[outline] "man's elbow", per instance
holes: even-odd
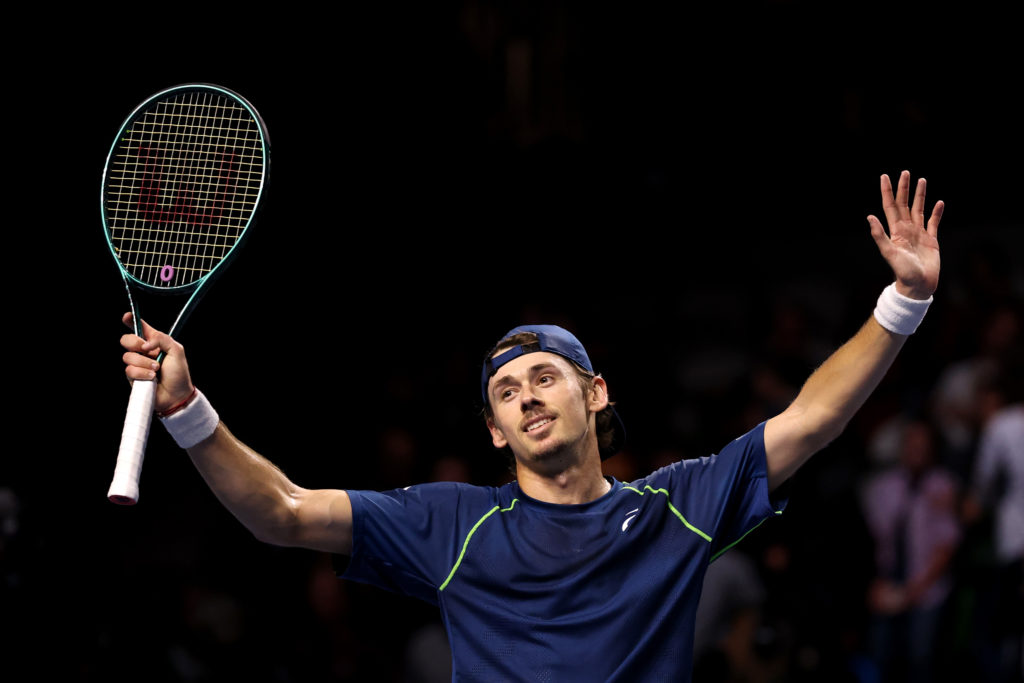
[[[772,491],[787,480],[815,454],[823,449],[840,435],[846,426],[846,420],[821,410],[806,410],[795,404],[766,425],[765,438],[768,461],[769,486]]]
[[[279,502],[271,508],[271,511],[246,526],[256,539],[264,543],[284,547],[294,547],[299,545],[299,518],[297,501],[287,499]]]
[[[286,530],[264,527],[256,528],[250,527],[249,529],[257,541],[280,547],[294,547],[296,544],[292,542],[291,537]]]
[[[811,408],[798,410],[793,418],[794,429],[800,449],[805,452],[807,458],[823,449],[840,436],[848,424],[849,416],[840,411],[835,411],[813,405]]]

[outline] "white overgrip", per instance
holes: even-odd
[[[133,384],[126,415],[114,476],[108,492],[108,499],[113,503],[125,505],[134,505],[139,499],[139,481],[153,412],[157,383],[153,381],[135,380]]]

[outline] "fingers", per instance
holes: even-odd
[[[160,332],[146,323],[145,320],[140,319],[141,327],[141,331],[143,332],[143,336],[148,339],[151,338],[152,334],[161,334]],[[135,330],[134,321],[134,316],[132,312],[126,312],[122,317],[122,322],[128,327],[133,330]]]
[[[123,348],[131,352],[135,352],[141,354],[145,354],[152,358],[156,358],[159,354],[160,350],[157,346],[150,344],[145,340],[133,334],[126,334],[121,337],[120,342]]]
[[[121,336],[121,344],[124,348],[123,360],[125,364],[125,373],[128,380],[158,381],[156,404],[157,410],[163,410],[177,403],[191,394],[194,388],[191,382],[183,346],[167,334],[156,330],[139,319],[144,337],[134,333],[134,317],[131,313],[126,313],[121,319],[133,332]]]
[[[926,226],[925,221],[925,211],[927,191],[927,182],[925,178],[921,178],[917,181],[912,206],[908,206],[910,195],[910,171],[904,170],[900,175],[894,196],[889,176],[883,174],[881,178],[881,186],[882,204],[890,233],[899,221],[909,221],[920,228],[926,229],[930,235],[937,238],[937,231],[944,207],[944,202],[937,202],[934,208]]]
[[[886,221],[889,225],[889,229],[899,221],[902,216],[899,206],[899,190],[897,190],[896,196],[893,198],[893,186],[888,174],[882,173],[882,210],[886,215]],[[903,212],[907,211],[905,202],[903,205]],[[903,175],[900,176],[899,182],[903,183]]]
[[[927,225],[927,231],[933,238],[937,239],[938,227],[944,211],[944,202],[940,200],[935,205]]]
[[[141,331],[145,337],[145,331],[148,326],[145,321],[140,319],[141,329],[137,329],[134,323],[135,321],[133,312],[129,311],[122,316],[122,322],[130,329],[131,329],[137,333]]]
[[[890,180],[887,174],[883,174],[880,179],[881,187],[881,194],[883,211],[886,217],[887,222],[890,226],[899,220],[899,213],[897,209]]]
[[[151,351],[169,353],[173,350],[179,349],[180,345],[176,342],[167,334],[153,330],[146,325],[147,334],[147,338],[142,347],[143,351],[147,352]]]
[[[915,224],[924,227],[924,212],[926,192],[926,182],[925,178],[919,178],[914,196],[913,205],[911,209],[912,216]]]
[[[156,378],[156,373],[161,365],[148,356],[133,352],[126,352],[123,356],[123,360],[126,365],[125,371],[127,376],[130,380],[152,380]]]
[[[901,172],[897,187],[895,202],[897,210],[901,218],[909,218],[909,213],[908,209],[909,203],[910,173],[906,170]]]
[[[155,357],[161,352],[168,353],[174,350],[181,349],[181,345],[168,335],[153,328],[144,321],[140,319],[144,340],[136,335],[124,335],[121,339],[121,343],[126,349],[138,351],[149,354]],[[132,312],[127,312],[122,316],[122,321],[125,325],[134,330],[134,317]],[[142,345],[136,345],[133,340],[140,340]]]

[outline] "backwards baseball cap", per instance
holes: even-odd
[[[505,364],[523,355],[543,351],[553,353],[564,357],[591,374],[596,374],[588,355],[579,340],[571,333],[563,328],[553,325],[523,325],[510,330],[502,339],[508,338],[521,333],[531,333],[536,335],[537,341],[512,346],[494,357],[491,353],[484,361],[481,376],[481,392],[485,405],[490,405],[487,391],[490,378]],[[606,459],[618,452],[625,441],[625,429],[621,419],[614,407],[609,406],[614,420],[614,436],[609,447],[601,450],[601,459]]]

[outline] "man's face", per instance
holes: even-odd
[[[593,416],[608,404],[604,380],[597,376],[594,381],[594,388],[584,395],[577,375],[570,362],[555,353],[535,352],[522,355],[499,368],[488,384],[488,396],[494,417],[488,423],[494,445],[499,448],[509,446],[520,463],[541,462],[561,454],[571,454],[574,449],[582,456],[591,445],[598,452]]]

